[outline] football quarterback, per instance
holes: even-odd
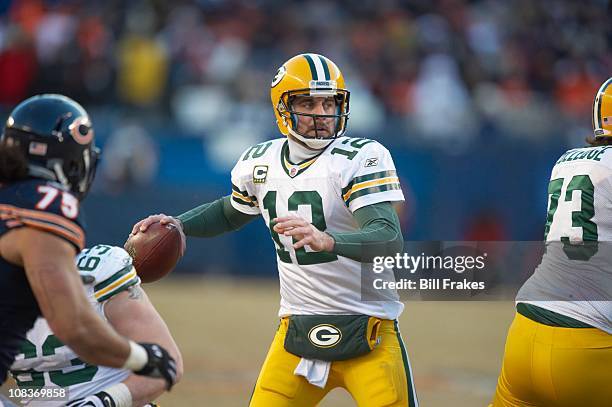
[[[139,406],[152,401],[165,391],[164,382],[133,375],[129,370],[92,365],[84,362],[55,336],[44,318],[39,318],[29,332],[10,371],[20,389],[45,389],[62,388],[66,389],[67,400],[50,400],[22,399],[22,403],[31,406],[43,406],[50,407],[67,405],[71,407],[85,406],[124,407]],[[86,286],[89,303],[101,317],[107,321],[120,333],[134,340],[160,343],[168,350],[177,362],[177,382],[181,375],[182,369],[181,355],[168,329],[140,286],[140,280],[132,264],[132,259],[123,248],[106,245],[96,245],[81,252],[75,259],[79,272],[94,281]]]
[[[581,406],[600,407],[609,406],[612,398],[612,259],[612,112],[612,77],[600,87],[593,106],[593,135],[586,139],[590,146],[568,150],[557,161],[552,170],[548,187],[548,208],[544,232],[546,250],[541,263],[519,291],[516,298],[516,315],[508,333],[503,362],[493,403],[495,407],[543,406],[558,407]]]
[[[155,215],[135,224],[132,233],[146,233],[146,228],[154,221],[171,222],[181,225],[188,236],[209,237],[237,229],[259,216],[263,217],[275,245],[280,283],[280,324],[258,378],[250,402],[250,406],[315,406],[331,389],[344,387],[359,405],[414,406],[418,404],[408,358],[396,320],[404,308],[394,292],[387,292],[377,301],[363,301],[362,296],[362,266],[375,256],[396,253],[403,248],[403,240],[398,218],[391,203],[405,200],[390,152],[377,141],[346,136],[350,97],[343,75],[335,63],[321,55],[309,53],[292,57],[279,68],[271,84],[271,101],[279,130],[285,137],[260,143],[242,153],[231,173],[232,191],[230,195],[177,216]]]

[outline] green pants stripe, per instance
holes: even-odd
[[[419,405],[417,396],[416,391],[413,380],[413,376],[408,357],[405,346],[403,342],[397,321],[395,321],[395,329],[401,350],[404,367],[407,380],[408,398],[408,407],[418,407]]]

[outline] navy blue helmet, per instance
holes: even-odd
[[[42,94],[27,99],[19,104],[11,113],[5,125],[1,141],[18,147],[27,159],[30,176],[57,181],[66,187],[80,199],[85,197],[94,178],[100,149],[95,147],[94,131],[88,114],[81,105],[66,96],[55,94]]]

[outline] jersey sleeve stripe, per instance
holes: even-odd
[[[103,302],[109,299],[123,291],[135,285],[140,284],[141,281],[139,277],[135,276],[137,277],[131,279],[127,281],[121,285],[100,297],[95,299],[99,302]]]
[[[13,219],[29,226],[40,228],[53,233],[58,232],[59,235],[65,238],[77,246],[81,251],[84,247],[85,241],[85,234],[82,228],[75,223],[68,220],[58,215],[51,213],[15,207],[10,205],[0,205],[0,216],[4,219]]]
[[[254,207],[259,206],[255,197],[245,197],[233,191],[232,194],[232,200],[242,205],[245,205],[250,207]]]
[[[355,177],[346,187],[342,189],[342,194],[344,195],[352,189],[353,185],[363,182],[376,179],[391,177],[396,177],[397,175],[396,170],[389,170],[385,171],[382,171],[364,175]]]
[[[76,231],[82,230],[77,224],[59,215],[52,213],[37,210],[33,210],[21,208],[9,205],[0,204],[0,212],[16,213],[19,216],[28,216],[28,217],[44,219],[56,223],[64,228]]]
[[[249,195],[247,191],[242,191],[236,186],[232,183],[232,195],[247,201],[257,201],[257,197]]]
[[[236,185],[232,183],[232,190],[235,191],[240,194],[244,196],[248,196],[248,192],[247,191],[243,191],[239,189]]]
[[[121,278],[133,271],[135,272],[135,267],[131,264],[130,264],[115,273],[110,277],[99,283],[94,286],[94,293],[102,290]]]
[[[129,286],[135,284],[139,279],[136,273],[136,271],[132,266],[132,271],[115,280],[115,281],[108,285],[104,288],[100,290],[95,291],[94,295],[97,300],[102,302],[104,298],[108,298],[110,293],[116,293]]]
[[[380,185],[362,189],[352,194],[345,202],[348,207],[351,201],[365,195],[381,192],[396,190],[401,190],[400,183],[390,183],[388,184]]]
[[[346,192],[343,196],[344,201],[348,201],[350,197],[357,192],[368,188],[387,184],[391,184],[395,183],[399,184],[399,179],[395,175],[391,177],[387,177],[358,183],[354,184],[350,190]]]
[[[79,251],[85,247],[85,242],[84,237],[76,237],[71,233],[62,228],[49,223],[25,218],[21,218],[21,222],[25,225],[39,230],[42,230],[61,237],[67,240],[78,248]]]

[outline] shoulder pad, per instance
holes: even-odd
[[[122,248],[114,246],[102,245],[97,245],[85,250],[78,255],[76,260],[78,268],[81,274],[88,274],[94,277],[94,294],[97,301],[101,302],[126,289],[131,286],[139,283],[140,281],[132,264],[132,259],[126,251]]]

